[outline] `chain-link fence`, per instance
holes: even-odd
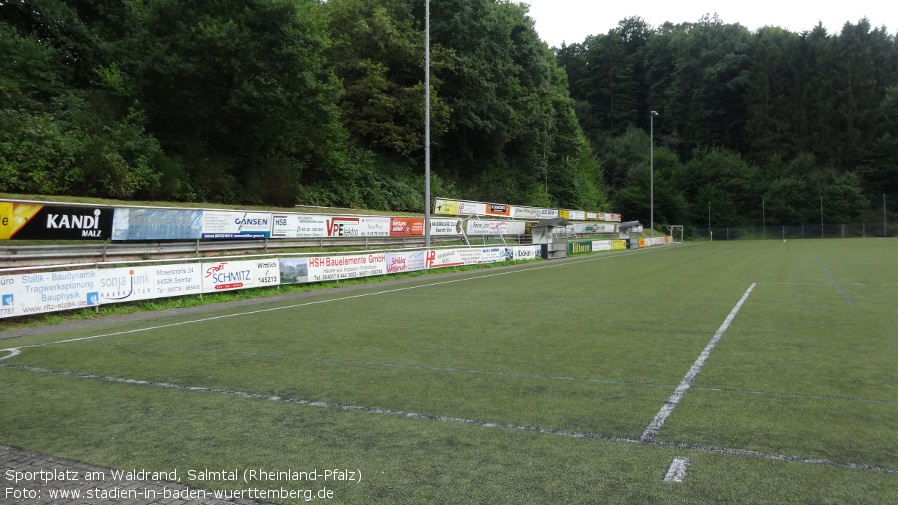
[[[852,224],[783,225],[756,227],[724,227],[696,228],[692,229],[692,237],[697,239],[730,240],[797,239],[843,238],[894,237],[898,236],[898,224],[884,223],[854,223]]]

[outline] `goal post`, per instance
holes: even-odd
[[[683,243],[684,235],[684,225],[669,225],[670,231],[671,243]]]

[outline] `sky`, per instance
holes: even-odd
[[[753,31],[763,26],[778,26],[796,33],[812,30],[820,21],[830,34],[838,34],[845,22],[856,22],[866,16],[874,28],[885,25],[890,33],[894,35],[898,26],[898,5],[892,0],[855,0],[804,2],[789,0],[773,1],[769,0],[731,1],[687,0],[671,1],[646,0],[641,2],[589,0],[515,0],[530,5],[529,16],[535,20],[535,27],[541,38],[551,47],[559,47],[564,40],[567,44],[583,42],[588,35],[605,34],[624,18],[638,16],[655,28],[667,21],[675,23],[698,21],[704,14],[716,14],[726,24],[738,23]]]

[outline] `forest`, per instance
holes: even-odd
[[[857,222],[898,207],[898,45],[894,34],[865,20],[846,21],[840,33],[829,33],[820,25],[798,34],[770,26],[754,31],[709,15],[692,23],[649,25],[637,16],[622,20],[612,31],[554,49],[538,38],[526,4],[499,0],[430,0],[431,195],[512,204],[609,211],[648,223],[652,195],[655,222],[700,226],[712,217],[716,226],[819,223],[823,211],[828,222]],[[299,204],[423,212],[425,0],[0,0],[0,187],[4,193],[283,206]]]

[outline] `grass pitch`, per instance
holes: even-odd
[[[368,285],[348,293],[322,293],[303,299],[261,300],[251,307],[162,317],[151,322],[123,322],[1,341],[0,347],[18,347],[22,353],[0,362],[0,443],[113,468],[187,472],[208,469],[319,470],[339,468],[359,472],[362,481],[268,481],[251,483],[254,487],[332,489],[335,503],[898,503],[898,300],[898,241],[877,239],[714,242],[470,272],[460,276],[419,278],[401,285]],[[755,286],[653,442],[640,437],[749,287]],[[674,457],[692,461],[682,483],[663,481]],[[249,483],[201,480],[185,483],[195,487],[240,490]]]

